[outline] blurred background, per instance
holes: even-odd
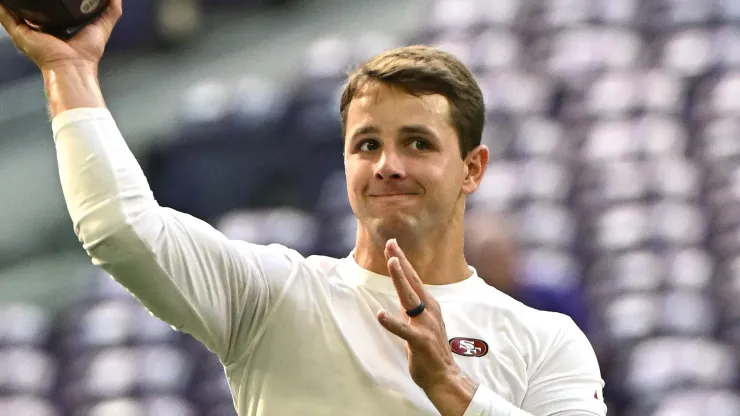
[[[346,198],[339,130],[338,95],[348,68],[389,47],[418,43],[438,45],[456,54],[473,69],[486,95],[488,118],[484,140],[494,153],[486,179],[469,204],[467,256],[488,282],[532,307],[566,313],[589,335],[601,363],[610,415],[641,416],[740,415],[740,168],[740,0],[124,0],[124,16],[116,30],[101,69],[102,87],[119,126],[143,167],[160,203],[207,220],[231,237],[261,243],[279,242],[309,254],[346,257],[354,242],[355,223]],[[58,416],[234,415],[220,363],[194,341],[153,318],[105,274],[92,267],[74,235],[60,190],[50,127],[40,77],[0,31],[0,383],[0,415]]]

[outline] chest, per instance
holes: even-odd
[[[407,352],[405,341],[388,332],[377,322],[376,315],[381,308],[400,317],[401,313],[397,298],[337,288],[325,297],[315,298],[310,305],[302,302],[301,308],[291,308],[289,304],[281,313],[280,323],[266,333],[270,343],[278,341],[296,346],[291,354],[282,354],[281,359],[283,368],[301,368],[300,374],[293,373],[294,382],[319,387],[318,379],[335,378],[345,388],[378,389],[387,392],[388,397],[398,397],[421,409],[434,410],[423,392],[409,376]],[[471,379],[491,389],[512,404],[520,405],[527,390],[526,363],[503,326],[498,326],[495,319],[480,319],[475,312],[463,303],[441,301],[450,353],[463,372]]]

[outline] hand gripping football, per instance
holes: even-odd
[[[19,18],[23,20],[36,29],[61,38],[69,38],[78,30],[91,22],[104,11],[108,4],[109,0],[0,0],[3,5]]]

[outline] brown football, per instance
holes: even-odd
[[[2,4],[19,18],[24,20],[32,26],[42,31],[62,37],[71,36],[75,30],[91,22],[107,7],[109,0],[0,0]]]

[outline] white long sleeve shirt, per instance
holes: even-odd
[[[129,290],[153,315],[204,343],[222,361],[239,415],[435,415],[440,414],[410,377],[404,341],[389,333],[376,321],[376,312],[382,308],[400,315],[400,306],[391,279],[362,269],[350,255],[341,259],[304,255],[280,245],[265,246],[230,240],[209,225],[188,215],[158,205],[143,173],[107,109],[73,109],[58,115],[52,123],[62,187],[74,228],[94,264],[99,265]],[[492,288],[474,273],[468,280],[448,285],[426,287],[441,305],[453,356],[466,375],[480,385],[465,415],[493,416],[606,415],[602,394],[603,383],[593,347],[571,319],[563,315],[533,310]]]

